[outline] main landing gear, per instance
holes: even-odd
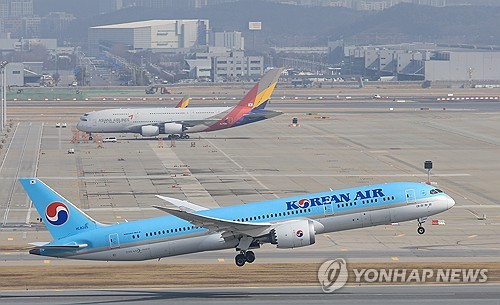
[[[92,133],[88,133],[88,140],[90,141],[94,140],[93,139]]]
[[[423,224],[426,222],[427,218],[427,217],[425,217],[417,219],[418,223],[417,233],[421,235],[425,233],[425,227],[424,229]]]
[[[169,135],[167,136],[167,140],[170,140],[175,139],[173,140],[180,139],[189,139],[190,137],[190,136],[186,134],[183,134],[179,135]]]
[[[241,249],[240,254],[236,255],[235,260],[236,265],[240,267],[244,266],[246,262],[247,263],[253,263],[255,260],[255,255],[253,251],[246,251],[242,250]]]

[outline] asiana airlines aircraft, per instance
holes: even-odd
[[[30,253],[43,256],[74,259],[112,261],[139,261],[206,251],[234,249],[238,252],[234,259],[237,266],[255,262],[254,250],[265,244],[271,244],[282,249],[302,247],[314,244],[317,235],[321,234],[408,221],[418,220],[418,234],[425,234],[423,224],[429,216],[443,212],[454,206],[455,201],[441,190],[426,184],[406,182],[400,182],[365,186],[245,204],[221,208],[208,209],[186,201],[161,196],[157,197],[170,203],[170,207],[153,205],[160,211],[171,215],[108,225],[102,224],[93,219],[37,178],[21,178],[21,183],[32,201],[54,241],[43,243],[34,243]]]
[[[185,107],[179,106],[175,108],[125,108],[109,109],[85,113],[77,124],[77,129],[87,133],[92,141],[92,133],[138,133],[145,137],[153,137],[164,133],[169,138],[189,139],[188,133],[192,133],[213,131],[245,125],[274,117],[282,114],[282,112],[265,109],[277,83],[283,69],[270,69],[262,78],[245,96],[235,107]]]

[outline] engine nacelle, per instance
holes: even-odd
[[[271,232],[271,243],[277,245],[277,248],[293,248],[306,246],[311,245],[315,243],[315,231],[313,222],[310,220],[296,220],[281,224],[274,228]]]
[[[182,124],[174,123],[165,123],[164,125],[164,129],[163,133],[168,134],[182,134],[184,130],[183,131],[183,126]]]
[[[146,126],[142,126],[141,129],[141,135],[146,137],[150,137],[159,135],[159,127],[157,126],[148,125]]]

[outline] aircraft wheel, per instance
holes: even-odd
[[[170,136],[169,134],[167,137],[167,140],[171,140],[172,138],[171,134]]]
[[[419,235],[420,234],[421,235],[425,233],[425,228],[423,227],[418,227],[417,231]]]
[[[92,135],[91,137],[90,135],[88,139],[90,140],[88,141],[90,141],[94,140],[93,139]]]
[[[188,135],[184,135],[185,140],[186,139],[189,139],[191,137]]]
[[[254,262],[256,257],[255,256],[254,252],[252,251],[247,251],[245,254],[245,256],[246,262],[251,263],[253,263]]]
[[[246,262],[245,256],[242,254],[238,254],[237,256],[236,254],[235,261],[236,265],[240,267],[244,266]]]

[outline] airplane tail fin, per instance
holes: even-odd
[[[272,94],[278,82],[280,76],[284,69],[282,68],[278,68],[276,69],[272,69],[267,72],[262,78],[259,82],[247,95],[243,100],[256,88],[257,92],[255,96],[253,104],[254,104],[253,109],[264,109]]]
[[[40,180],[36,178],[21,178],[20,181],[24,189],[30,198],[42,219],[45,225],[54,239],[59,239],[89,230],[95,229],[104,225],[97,222],[52,189]]]
[[[190,96],[189,95],[185,95],[181,100],[175,107],[176,108],[187,108],[189,104],[190,100]]]
[[[271,96],[283,70],[282,68],[276,68],[268,71],[261,79],[244,97],[238,104],[222,117],[219,121],[208,128],[204,131],[212,131],[231,127],[235,124],[245,115],[253,109],[263,109]]]

